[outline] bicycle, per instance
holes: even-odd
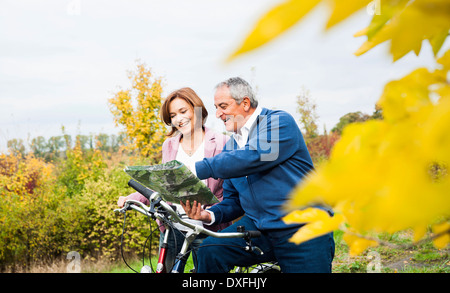
[[[246,246],[242,247],[246,251],[263,254],[262,250],[256,246],[252,246],[251,239],[261,235],[261,231],[246,231],[243,226],[238,226],[238,232],[214,232],[207,229],[200,225],[193,224],[184,220],[176,211],[176,209],[163,200],[159,193],[153,191],[147,188],[136,181],[132,179],[128,181],[128,185],[143,195],[150,201],[150,205],[148,206],[138,201],[132,200],[127,200],[122,209],[115,209],[114,212],[119,212],[124,214],[124,222],[122,234],[121,249],[123,245],[123,235],[125,228],[126,212],[132,209],[154,220],[158,219],[166,229],[164,240],[160,247],[156,271],[150,266],[143,265],[141,272],[172,273],[184,273],[186,262],[191,251],[189,248],[191,243],[201,234],[218,238],[242,238],[246,241]],[[176,258],[172,268],[166,268],[164,265],[167,254],[167,250],[169,233],[175,229],[173,223],[179,223],[189,229],[185,236],[181,249]],[[237,267],[231,272],[240,273],[257,273],[282,272],[276,262],[269,262],[267,263],[257,264],[251,267]],[[122,254],[123,259],[129,268],[136,272],[126,262]]]

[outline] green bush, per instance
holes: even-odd
[[[25,268],[31,264],[48,262],[61,257],[65,258],[70,251],[77,251],[83,259],[106,258],[113,260],[119,258],[121,237],[123,222],[123,214],[113,212],[117,207],[118,196],[130,194],[133,190],[127,186],[129,178],[123,170],[126,160],[118,154],[115,159],[111,159],[111,154],[107,154],[109,159],[105,160],[99,151],[82,152],[76,147],[67,152],[67,159],[52,163],[46,163],[43,159],[30,156],[0,155],[0,271],[8,268]],[[135,212],[128,212],[127,216],[126,231],[124,242],[124,253],[139,255],[142,251],[146,239],[150,232],[149,220],[144,216]],[[152,246],[156,249],[159,235],[158,231],[154,234]],[[157,229],[156,224],[151,220],[153,230]]]
[[[123,171],[123,167],[116,167],[109,171],[101,178],[95,181],[87,181],[82,194],[78,197],[78,201],[84,212],[82,219],[80,219],[80,225],[83,231],[83,238],[81,243],[80,250],[92,257],[106,257],[112,260],[116,259],[120,254],[120,248],[124,217],[123,214],[113,212],[114,209],[118,208],[117,201],[119,196],[125,196],[135,191],[126,185],[130,177]],[[142,251],[144,243],[151,230],[157,229],[155,221],[151,221],[143,215],[133,211],[127,212],[123,247],[124,253],[137,255]],[[157,247],[159,231],[152,237],[153,241],[152,246]]]
[[[77,235],[81,232],[72,224],[76,221],[77,215],[81,212],[78,206],[69,198],[64,197],[64,193],[49,181],[47,184],[35,189],[33,195],[20,195],[13,193],[2,191],[2,199],[0,202],[1,227],[0,236],[0,257],[1,269],[11,266],[18,266],[23,267],[36,262],[43,262],[50,261],[56,257],[60,256],[64,251],[68,249],[68,244],[77,240]]]

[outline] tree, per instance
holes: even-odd
[[[111,150],[112,152],[116,152],[119,151],[120,147],[124,145],[124,137],[125,135],[123,133],[119,135],[118,136],[113,134],[110,137]]]
[[[94,149],[92,135],[87,135],[77,134],[75,140],[78,141],[79,141],[82,151],[84,151],[88,149]]]
[[[52,159],[59,157],[61,151],[64,146],[65,141],[63,136],[53,136],[49,138],[47,145],[49,158]]]
[[[136,70],[129,72],[128,78],[131,80],[131,89],[123,90],[118,91],[109,101],[110,109],[114,117],[115,125],[123,127],[128,149],[131,150],[136,150],[145,157],[154,158],[159,155],[164,138],[165,126],[161,121],[158,113],[162,103],[162,81],[160,77],[154,76],[150,69],[146,68],[146,65],[138,62]]]
[[[288,223],[305,223],[290,241],[301,243],[337,229],[342,229],[351,254],[359,254],[369,247],[378,245],[381,241],[366,236],[372,232],[392,233],[409,228],[414,230],[416,242],[422,239],[430,225],[434,235],[433,242],[438,248],[446,247],[450,242],[450,177],[447,170],[450,164],[450,85],[448,78],[450,71],[450,50],[440,55],[440,49],[449,35],[450,25],[450,0],[387,0],[374,2],[380,12],[373,15],[368,27],[356,33],[358,37],[364,36],[368,38],[355,53],[358,57],[379,44],[390,41],[390,53],[394,62],[412,51],[418,56],[422,48],[423,41],[427,41],[431,46],[436,62],[434,70],[418,68],[403,78],[388,82],[377,104],[382,110],[382,119],[371,119],[365,122],[350,124],[334,147],[329,161],[324,164],[299,184],[285,208],[292,211],[284,220]],[[260,18],[254,28],[238,48],[230,55],[229,60],[257,48],[279,36],[299,21],[321,2],[331,6],[331,14],[326,25],[327,30],[356,12],[374,4],[369,0],[289,0],[277,5]],[[305,208],[313,203],[331,206],[336,214],[332,217],[320,209]]]
[[[41,158],[45,158],[45,156],[48,150],[46,141],[44,137],[43,136],[39,136],[34,138],[33,138],[31,142],[31,150],[33,153],[35,157]]]
[[[104,151],[109,151],[112,149],[109,144],[109,141],[110,139],[108,135],[103,133],[99,133],[95,138],[96,140],[96,145],[99,150]]]
[[[318,127],[316,123],[318,116],[316,111],[317,105],[312,101],[310,91],[303,86],[301,94],[297,97],[297,111],[300,115],[299,121],[304,131],[304,135],[307,142],[309,139],[317,137],[318,133]]]
[[[359,111],[357,112],[352,112],[348,113],[341,117],[339,121],[336,125],[331,131],[340,134],[342,134],[342,129],[349,124],[356,122],[362,122],[366,121],[371,117],[367,114],[365,114]]]
[[[7,141],[7,146],[10,152],[14,155],[21,155],[23,158],[25,155],[26,151],[23,140],[21,139],[12,139]]]
[[[382,108],[378,105],[376,103],[375,108],[375,109],[371,117],[373,119],[379,119],[379,120],[383,119],[383,115]]]

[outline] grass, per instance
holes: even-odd
[[[411,247],[412,243],[412,231],[407,231],[399,232],[392,235],[381,234],[377,236],[382,240],[400,246],[396,248],[381,246],[369,249],[361,255],[355,257],[351,257],[348,252],[348,247],[342,239],[343,231],[335,231],[336,252],[333,264],[333,273],[366,273],[369,269],[374,268],[374,264],[379,264],[378,268],[380,273],[450,273],[450,249],[438,249],[434,247],[430,241]]]
[[[132,269],[133,269],[138,272],[140,272],[141,268],[145,265],[151,266],[154,272],[156,270],[157,262],[158,261],[157,257],[152,257],[151,262],[151,264],[147,257],[143,263],[142,259],[134,259],[130,261],[127,260],[128,265],[132,268],[131,270],[123,261],[116,263],[110,264],[112,265],[101,273],[135,273]],[[194,268],[193,262],[192,255],[188,258],[185,268],[185,271],[188,271]]]
[[[367,273],[369,268],[377,268],[372,265],[379,261],[379,273],[450,273],[450,249],[438,249],[433,246],[431,242],[426,242],[408,249],[380,246],[369,249],[361,255],[355,257],[351,257],[348,252],[348,247],[342,238],[344,233],[338,230],[334,232],[334,237],[336,245],[335,257],[333,263],[333,273]],[[412,243],[412,232],[408,231],[404,231],[392,235],[382,234],[377,236],[382,240],[397,245],[410,246]],[[133,272],[122,262],[102,272],[109,273],[128,273]],[[135,260],[129,263],[135,270],[139,270],[142,266],[142,260]],[[191,256],[187,266],[188,270],[193,267],[192,260]],[[153,267],[156,268],[156,258],[153,261]],[[145,264],[149,264],[147,259]]]
[[[450,273],[450,247],[443,249],[438,249],[434,247],[430,241],[412,247],[412,232],[408,231],[399,232],[392,235],[381,234],[377,237],[392,244],[403,246],[404,247],[394,248],[386,246],[380,246],[369,249],[359,256],[351,257],[348,252],[348,247],[342,238],[343,236],[343,231],[335,231],[334,236],[336,245],[335,256],[333,263],[333,273],[367,273],[370,268],[379,268],[379,272],[384,273]],[[113,262],[109,262],[104,260],[96,261],[81,261],[81,273],[135,273],[125,263],[120,257],[119,259]],[[63,273],[67,272],[68,260],[62,259],[49,264],[36,264],[25,269],[15,268],[13,272],[44,273]],[[143,265],[142,259],[135,258],[125,259],[130,267],[139,272]],[[193,268],[192,255],[188,260],[186,267],[186,272]],[[156,267],[157,257],[152,258],[152,265],[155,270]],[[144,264],[150,265],[148,257]],[[372,265],[379,264],[378,267]]]

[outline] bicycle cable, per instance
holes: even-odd
[[[150,233],[145,242],[144,243],[142,257],[142,265],[145,266],[145,248],[149,239],[151,239],[149,243],[149,256],[150,266],[151,272],[155,272],[154,271],[151,259],[152,247],[152,241],[151,236],[152,238],[153,233],[157,231],[157,229],[153,230],[151,224],[150,218],[148,215],[148,219],[150,227]]]
[[[178,246],[176,232],[177,231],[183,235],[185,234],[175,226],[174,223],[166,219],[162,220],[170,227],[170,231],[172,234],[174,242],[174,245],[175,251],[178,251]],[[169,271],[170,272],[172,271],[176,263],[177,257],[177,255],[175,255],[175,258],[173,262]],[[166,265],[165,263],[164,265]],[[167,232],[167,229],[166,230]]]
[[[126,217],[126,213],[124,213],[124,218],[122,234],[121,239],[121,252],[122,258],[125,263],[128,267],[129,268],[136,273],[139,273],[131,267],[126,261],[123,253],[123,241],[125,230]]]

